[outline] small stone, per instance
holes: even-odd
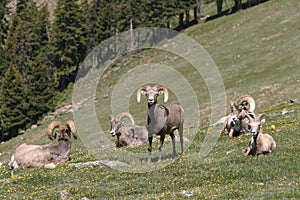
[[[44,164],[44,168],[52,169],[56,168],[56,165],[54,163],[50,163],[45,165]]]

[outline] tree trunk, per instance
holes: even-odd
[[[202,9],[203,0],[197,0],[197,6],[194,10],[195,19],[198,21],[201,19]]]
[[[180,13],[179,16],[179,30],[183,29],[184,25],[183,21],[184,17],[184,13]]]
[[[185,21],[186,25],[188,25],[190,21],[190,16],[189,9],[187,10],[185,10],[186,17]]]
[[[223,0],[216,0],[217,8],[217,14],[220,16],[222,16],[222,10]]]

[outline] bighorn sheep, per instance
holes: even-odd
[[[244,155],[251,155],[256,156],[269,154],[272,151],[276,149],[276,144],[272,136],[268,134],[263,134],[261,131],[260,126],[263,122],[262,123],[261,117],[265,115],[264,114],[260,114],[254,119],[248,115],[246,116],[250,119],[249,125],[250,133],[252,134],[252,138],[249,141],[248,147],[243,151]]]
[[[139,87],[137,93],[137,102],[140,103],[141,99],[141,94],[145,95],[147,98],[148,105],[147,122],[146,126],[148,130],[148,163],[151,163],[152,141],[154,134],[160,135],[159,156],[159,162],[161,158],[162,149],[166,133],[169,134],[172,140],[173,152],[173,156],[176,156],[175,145],[175,138],[174,131],[178,130],[180,138],[181,150],[181,154],[183,154],[183,133],[184,113],[183,109],[180,105],[176,104],[171,104],[166,107],[157,103],[157,99],[160,95],[164,94],[164,102],[167,103],[169,97],[168,90],[165,86],[161,85],[156,85],[152,87],[147,84]]]
[[[248,124],[249,120],[246,116],[247,114],[253,117],[254,119],[255,115],[253,112],[255,109],[255,103],[254,98],[248,95],[243,95],[238,98],[235,102],[232,101],[230,102],[231,112],[227,117],[225,120],[223,127],[220,133],[222,135],[224,134],[226,129],[228,131],[229,137],[233,137],[238,136],[241,134],[249,132],[248,128]]]
[[[135,126],[135,124],[134,119],[132,115],[126,112],[122,112],[115,117],[113,115],[109,115],[109,117],[111,125],[111,130],[110,132],[113,137],[117,135],[116,147],[130,146],[133,147],[138,146],[142,144],[147,142],[148,135],[148,131],[146,127],[144,126]],[[124,126],[122,119],[126,118],[125,117],[131,120],[132,126],[128,127]]]
[[[73,120],[68,120],[65,124],[59,121],[55,121],[48,125],[48,135],[49,139],[54,140],[56,137],[56,132],[54,131],[57,127],[59,133],[58,138],[58,145],[48,144],[42,146],[38,145],[29,145],[25,143],[21,144],[16,150],[14,156],[13,154],[9,165],[12,170],[19,167],[41,167],[47,164],[54,163],[62,163],[67,161],[70,159],[71,145],[71,133],[76,140],[77,138],[77,134]]]

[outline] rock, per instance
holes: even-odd
[[[52,169],[56,168],[56,165],[54,163],[50,163],[45,165],[44,164],[44,168]]]
[[[31,129],[34,129],[38,127],[38,125],[37,124],[33,124],[31,127]]]
[[[182,195],[187,196],[189,197],[193,195],[194,194],[190,191],[188,191],[184,190],[180,192]]]
[[[126,163],[118,161],[100,160],[102,161],[97,160],[99,161],[82,162],[80,163],[70,163],[69,166],[73,166],[79,168],[80,168],[96,165],[104,165],[102,164],[112,167],[120,166],[123,167],[129,167],[131,166]]]

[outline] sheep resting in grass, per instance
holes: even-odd
[[[42,167],[47,164],[54,163],[62,163],[67,161],[70,159],[71,145],[71,133],[76,140],[77,138],[77,134],[74,122],[72,120],[68,120],[65,124],[59,121],[55,121],[48,125],[48,137],[53,141],[56,137],[56,132],[53,130],[58,129],[58,144],[54,145],[55,144],[48,144],[40,146],[41,145],[29,145],[25,143],[21,144],[16,150],[10,161],[9,165],[12,170],[19,167]]]
[[[172,140],[173,152],[174,158],[177,154],[175,150],[175,138],[174,131],[178,130],[180,138],[181,150],[181,154],[183,154],[183,131],[184,115],[184,111],[182,107],[177,104],[173,104],[166,106],[166,107],[157,103],[157,99],[160,95],[164,94],[164,102],[166,103],[168,99],[169,95],[168,94],[168,90],[165,86],[161,85],[156,85],[152,87],[147,84],[139,87],[137,93],[137,102],[140,103],[141,99],[141,94],[145,95],[147,98],[148,105],[147,122],[146,126],[148,130],[148,163],[151,163],[151,159],[152,145],[153,135],[160,135],[159,156],[158,161],[161,161],[161,157],[162,149],[165,137],[166,134],[170,134]]]
[[[117,135],[116,147],[122,147],[126,146],[135,147],[147,142],[148,135],[148,131],[146,127],[144,126],[135,126],[134,118],[131,114],[126,112],[122,112],[115,117],[113,115],[109,115],[109,117],[111,125],[111,130],[110,132],[113,137]],[[124,122],[122,121],[125,117],[131,120],[132,125],[128,127],[124,125]]]
[[[254,109],[255,111],[255,103],[254,98],[248,95],[244,95],[239,97],[236,101],[231,101],[230,103],[231,113],[229,114],[225,120],[224,124],[221,131],[220,132],[221,135],[225,134],[226,129],[230,138],[238,136],[245,133],[249,132],[248,127],[249,120],[246,116],[247,114],[251,116],[253,118],[255,118]]]
[[[276,149],[276,144],[272,136],[268,134],[264,134],[261,132],[260,125],[262,124],[261,117],[265,115],[264,114],[260,114],[254,119],[248,115],[246,116],[250,119],[249,126],[250,132],[252,136],[252,137],[249,141],[248,147],[243,151],[244,155],[251,155],[255,156],[266,155],[270,153],[274,150]]]

